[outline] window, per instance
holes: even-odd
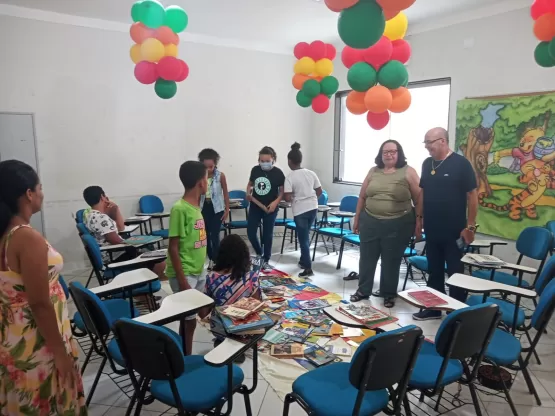
[[[422,163],[429,155],[423,144],[425,134],[430,128],[437,127],[448,128],[450,93],[450,79],[437,80],[420,82],[409,84],[409,88],[412,95],[412,105],[406,112],[398,114],[391,114],[391,119],[389,125],[380,131],[373,130],[368,126],[365,115],[353,115],[346,109],[346,98],[349,91],[339,92],[336,97],[334,160],[334,182],[340,182],[360,184],[374,164],[374,160],[382,143],[389,139],[397,140],[403,147],[409,165],[413,167],[420,174]]]

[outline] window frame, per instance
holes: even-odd
[[[335,96],[334,123],[333,159],[333,183],[355,186],[361,186],[362,182],[343,181],[340,177],[340,173],[345,162],[344,140],[345,124],[342,120],[342,107],[341,103],[342,99],[348,95],[353,90],[343,90],[337,92]],[[451,107],[452,81],[451,77],[440,78],[409,82],[407,88],[410,89],[434,86],[446,85],[450,86],[449,94],[448,113],[450,115]],[[447,128],[449,131],[449,118],[447,121]]]

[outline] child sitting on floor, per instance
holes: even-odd
[[[260,300],[261,296],[259,282],[259,277],[260,263],[251,270],[251,256],[247,245],[243,239],[237,234],[230,234],[221,241],[215,264],[211,272],[207,274],[205,285],[205,294],[215,300],[214,306],[218,307],[232,304],[236,302],[241,298],[250,297]],[[198,312],[201,318],[208,316],[212,309],[211,307]],[[215,347],[222,341],[218,339],[215,342]],[[237,361],[244,361],[244,356],[238,359]]]

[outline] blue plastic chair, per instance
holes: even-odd
[[[85,209],[81,209],[77,211],[75,215],[75,220],[77,224],[84,223],[84,212],[87,210]]]
[[[358,348],[352,358],[351,363],[335,363],[326,365],[305,373],[296,379],[292,387],[293,391],[285,397],[283,415],[288,416],[290,404],[296,401],[309,415],[328,416],[366,416],[375,415],[386,409],[391,404],[392,411],[386,413],[398,415],[402,405],[406,398],[407,381],[410,377],[423,339],[422,330],[415,326],[409,326],[396,330],[379,334],[364,341]]]
[[[439,394],[436,406],[436,412],[439,405],[443,391],[446,385],[458,382],[469,387],[476,414],[481,416],[480,403],[474,385],[474,381],[490,340],[500,319],[500,314],[496,305],[489,303],[478,305],[453,311],[442,323],[435,338],[435,343],[424,341],[408,384],[409,390],[418,390],[427,397],[433,397]],[[411,414],[408,399],[405,403],[406,414]],[[467,363],[473,359],[473,370],[471,371]]]
[[[541,402],[529,372],[528,367],[532,354],[536,354],[536,348],[540,340],[546,329],[555,309],[555,280],[552,279],[544,288],[541,295],[537,306],[531,318],[530,324],[527,328],[528,330],[534,328],[537,332],[529,347],[523,349],[519,338],[501,329],[496,330],[487,349],[485,356],[485,361],[492,364],[497,374],[493,375],[500,375],[500,367],[505,367],[514,371],[522,371],[529,390],[534,396],[538,405],[541,406]],[[498,377],[502,382],[502,386],[508,402],[514,415],[518,416],[516,409],[507,387],[503,381],[503,377]],[[521,355],[522,351],[526,353],[524,359]]]
[[[340,204],[339,211],[346,212],[351,212],[356,213],[357,206],[359,197],[355,195],[350,195],[342,198]],[[341,218],[330,216],[329,215],[326,221],[329,226],[333,227],[337,226],[343,228],[344,225],[351,227],[351,222],[349,218]]]
[[[551,248],[550,250],[552,255],[555,249],[555,220],[553,220],[548,222],[547,221],[546,228],[552,233],[553,239],[553,243]]]
[[[247,220],[249,203],[246,198],[246,192],[241,190],[234,190],[229,192],[229,199],[241,199],[240,207],[230,210],[229,216],[229,220],[226,226],[229,230],[236,229],[246,229],[248,224]],[[239,209],[244,209],[245,215],[245,220],[233,220],[232,217],[233,211],[237,210]]]
[[[140,198],[139,203],[140,213],[144,214],[164,213],[164,206],[161,199],[157,196],[153,195],[145,195]],[[152,225],[150,234],[164,238],[169,238],[169,230],[164,229],[163,219],[160,218],[160,230],[152,230]]]
[[[177,334],[164,327],[140,323],[129,319],[121,319],[114,324],[114,332],[135,391],[127,411],[129,415],[137,403],[135,414],[140,414],[147,391],[155,399],[167,405],[178,409],[178,414],[183,415],[201,414],[223,415],[222,409],[227,402],[230,411],[233,403],[232,396],[236,393],[244,394],[247,416],[252,414],[249,396],[250,392],[244,384],[244,372],[229,359],[221,366],[214,366],[206,363],[202,355],[185,355],[180,338]]]
[[[553,246],[553,234],[547,229],[543,227],[528,227],[521,232],[516,242],[516,250],[520,253],[516,264],[520,265],[524,257],[540,261],[540,264],[535,275],[534,282],[538,279],[548,254]],[[526,287],[534,286],[534,283],[531,284],[523,279],[524,271],[509,273],[497,270],[476,270],[471,274],[475,277],[487,280],[493,280],[497,282],[513,286]]]
[[[109,362],[112,372],[119,376],[126,375],[128,371],[119,369],[116,364],[121,367],[126,367],[115,339],[108,340],[111,334],[111,329],[115,321],[120,317],[112,314],[106,302],[101,301],[99,297],[86,288],[80,282],[70,282],[70,290],[76,306],[80,314],[83,318],[83,324],[88,335],[89,335],[92,345],[83,364],[83,372],[86,367],[94,351],[102,357],[102,361],[90,390],[85,404],[89,406],[100,377],[107,362]],[[127,304],[127,317],[130,313],[129,304]],[[138,316],[138,311],[133,312]]]

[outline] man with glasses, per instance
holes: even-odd
[[[464,269],[461,260],[464,247],[473,242],[476,228],[476,220],[478,201],[476,175],[469,161],[465,157],[450,151],[448,132],[442,128],[434,128],[426,133],[424,143],[431,156],[423,162],[420,185],[421,191],[416,208],[417,216],[417,230],[424,228],[426,235],[426,252],[430,276],[428,286],[445,294],[445,264],[449,276],[456,273],[463,273]],[[412,316],[417,320],[441,319],[441,311],[424,310]],[[461,289],[450,288],[450,296],[464,302],[465,294]]]

